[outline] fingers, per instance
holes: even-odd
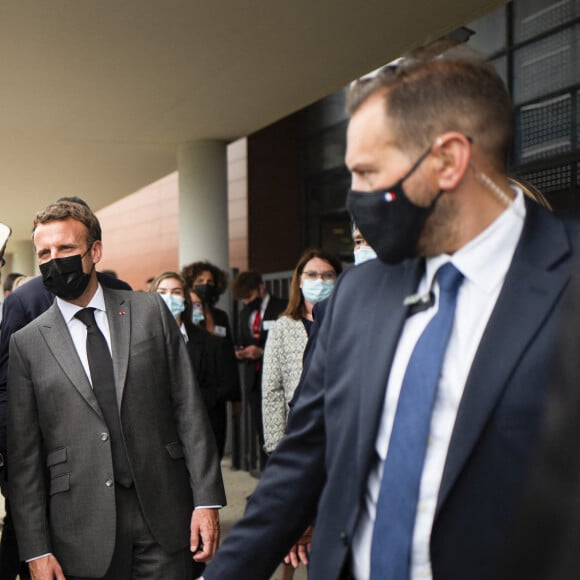
[[[299,544],[298,547],[298,557],[300,561],[301,562],[306,566],[309,562],[309,544]]]
[[[190,548],[194,555],[193,558],[196,562],[205,562],[211,559],[217,550],[219,543],[220,534],[218,510],[216,509],[200,508],[193,511],[191,529]]]

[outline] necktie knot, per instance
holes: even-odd
[[[450,262],[448,262],[440,267],[437,271],[435,275],[442,291],[448,293],[456,293],[464,277],[462,273]]]
[[[95,308],[84,308],[76,312],[75,317],[85,324],[87,328],[96,324],[94,312],[95,312]]]

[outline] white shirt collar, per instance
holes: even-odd
[[[56,300],[59,308],[67,324],[74,318],[75,314],[83,308],[57,297]],[[99,282],[96,291],[86,308],[91,307],[104,312],[106,311],[103,290]]]
[[[435,274],[440,266],[449,261],[453,263],[465,278],[487,293],[491,292],[502,283],[509,267],[523,228],[524,219],[526,212],[523,192],[518,186],[512,186],[516,196],[511,206],[507,208],[481,233],[451,256],[445,254],[426,259],[426,266],[425,279],[427,288],[431,288]]]

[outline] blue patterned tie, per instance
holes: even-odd
[[[411,548],[420,483],[430,429],[431,415],[444,357],[454,317],[457,295],[463,276],[450,262],[440,267],[436,274],[440,289],[438,311],[428,324],[417,342],[409,361],[403,381],[381,483],[371,547],[371,580],[409,580]]]

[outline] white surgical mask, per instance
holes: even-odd
[[[334,281],[327,281],[320,279],[314,280],[304,280],[301,289],[305,299],[314,304],[326,299],[331,295],[334,285]]]
[[[201,323],[205,318],[203,310],[203,308],[198,308],[194,305],[192,312],[192,322],[197,325],[201,324]]]
[[[359,249],[354,250],[354,262],[355,266],[359,265],[370,260],[378,258],[376,253],[370,246],[362,245],[357,248]]]
[[[176,318],[183,312],[185,308],[184,301],[184,297],[176,295],[170,294],[161,294],[162,298],[170,310],[173,316]]]

